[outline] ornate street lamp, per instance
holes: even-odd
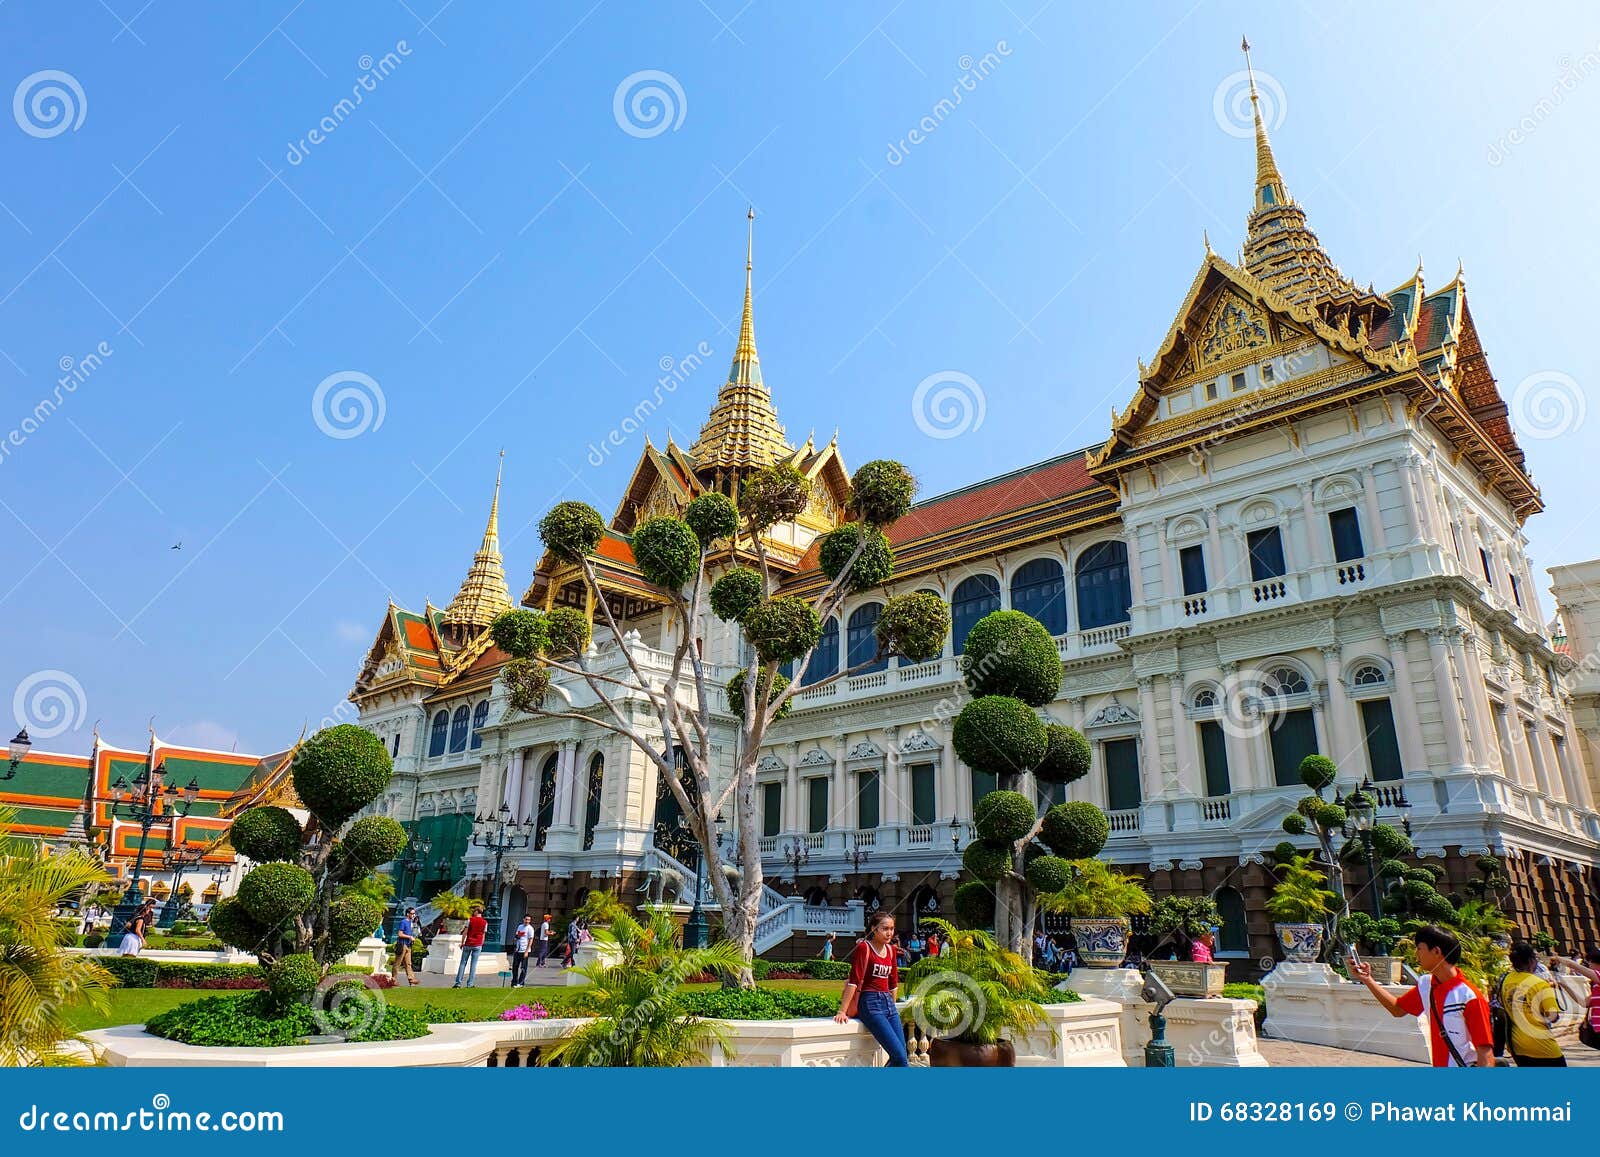
[[[950,821],[950,835],[953,851],[960,852],[960,847],[961,827],[957,817],[953,815]]]
[[[182,790],[175,785],[162,786],[167,774],[164,761],[149,770],[141,770],[130,786],[121,776],[111,785],[110,817],[140,824],[140,837],[131,882],[113,912],[108,938],[122,934],[144,901],[141,885],[143,862],[150,830],[158,819],[187,817],[200,791],[197,779],[192,779]]]
[[[810,859],[810,851],[803,840],[799,838],[794,838],[783,848],[783,856],[792,881],[797,885],[799,872]]]
[[[685,925],[683,937],[685,949],[704,948],[710,944],[709,922],[704,912],[703,904],[705,856],[702,849],[697,849],[696,857],[694,903]],[[720,812],[715,816],[713,837],[717,848],[720,853],[726,820]],[[680,815],[678,824],[685,829],[689,828]]]
[[[476,816],[471,844],[494,853],[494,868],[488,905],[485,914],[487,925],[485,937],[487,943],[501,943],[500,927],[502,915],[500,901],[501,875],[503,857],[507,851],[524,849],[530,846],[534,836],[532,818],[516,822],[508,805],[503,801],[497,812],[487,816]]]
[[[172,886],[167,900],[162,906],[157,923],[158,928],[170,928],[177,922],[182,902],[179,894],[184,874],[200,862],[204,854],[203,848],[181,845],[172,848],[162,854],[162,866],[173,874]]]
[[[22,728],[10,742],[9,749],[9,767],[7,772],[4,776],[0,776],[0,780],[9,780],[15,776],[20,765],[26,758],[32,746],[32,742],[27,732],[26,728]]]
[[[852,874],[859,874],[863,865],[870,859],[870,849],[861,846],[859,835],[852,833],[849,849],[845,852],[845,858],[852,864]]]

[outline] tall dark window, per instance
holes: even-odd
[[[583,848],[587,850],[593,847],[595,831],[600,821],[604,774],[604,755],[597,751],[590,760],[586,791],[583,838]]]
[[[1509,577],[1510,587],[1515,604],[1520,608],[1523,606],[1523,602],[1520,589],[1520,583],[1516,575],[1512,573]]]
[[[465,751],[468,743],[470,724],[470,711],[467,706],[463,705],[456,709],[452,717],[449,744],[449,752],[457,753]]]
[[[935,765],[927,763],[913,765],[910,770],[911,780],[911,824],[916,825],[930,825],[936,823],[936,772]]]
[[[1053,559],[1042,558],[1032,560],[1020,567],[1013,576],[1011,586],[1011,600],[1012,608],[1034,617],[1053,635],[1066,634],[1068,626],[1064,571],[1061,564]]]
[[[1493,587],[1494,581],[1492,564],[1488,551],[1480,546],[1479,550],[1481,567],[1485,581],[1489,586]]]
[[[963,652],[965,639],[973,626],[984,617],[1000,609],[1000,588],[998,579],[988,575],[976,575],[963,580],[955,589],[951,603],[953,653],[958,655]]]
[[[1318,752],[1312,709],[1304,708],[1283,712],[1274,718],[1270,730],[1270,744],[1274,769],[1275,783],[1279,786],[1296,786],[1301,784],[1299,768],[1304,757]]]
[[[813,833],[825,831],[828,825],[828,778],[819,776],[807,780],[808,801],[807,816],[807,831]]]
[[[997,776],[993,773],[971,769],[971,782],[972,800],[974,804],[979,800],[997,789]]]
[[[559,756],[553,752],[547,758],[541,770],[536,818],[535,850],[543,849],[549,827],[553,824]]]
[[[1287,572],[1280,529],[1275,526],[1247,533],[1247,543],[1253,583],[1283,576]]]
[[[449,715],[447,711],[441,710],[434,715],[432,720],[428,753],[430,757],[436,757],[444,754],[446,746],[449,721]]]
[[[865,674],[884,670],[888,664],[888,657],[874,658],[878,653],[878,643],[875,630],[883,604],[872,602],[857,608],[849,617],[847,629],[847,652],[846,667],[854,674]]]
[[[836,675],[839,668],[839,633],[838,620],[830,615],[823,626],[823,630],[818,643],[812,654],[802,681],[802,686],[809,686]]]
[[[1347,562],[1363,558],[1365,554],[1357,511],[1352,507],[1331,511],[1328,516],[1336,563]]]
[[[1373,780],[1378,781],[1399,780],[1403,778],[1403,765],[1391,703],[1387,698],[1360,701],[1359,705]]]
[[[1076,565],[1075,578],[1079,629],[1084,630],[1125,621],[1130,617],[1131,593],[1126,544],[1119,539],[1094,544],[1081,555]]]
[[[762,784],[762,836],[779,836],[782,826],[782,800],[783,784],[779,782],[770,782]]]
[[[1228,763],[1225,733],[1220,723],[1213,720],[1204,720],[1199,725],[1199,736],[1205,776],[1207,796],[1223,796],[1231,793],[1231,778]]]
[[[1217,891],[1214,897],[1222,923],[1217,947],[1225,952],[1247,952],[1249,947],[1245,904],[1241,893],[1232,887],[1224,886]]]
[[[881,780],[878,770],[861,772],[858,777],[856,826],[861,829],[874,829],[879,825]]]
[[[489,700],[485,699],[479,702],[474,709],[471,724],[471,730],[470,748],[476,750],[481,748],[483,741],[481,733],[481,729],[487,724],[489,711]]]
[[[1140,807],[1142,797],[1137,738],[1107,740],[1101,745],[1106,775],[1108,810],[1115,811],[1131,810]]]
[[[1182,548],[1179,552],[1179,557],[1183,595],[1196,595],[1204,593],[1209,589],[1207,578],[1203,548],[1200,544]]]

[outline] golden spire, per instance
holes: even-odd
[[[490,512],[480,547],[459,590],[444,611],[443,624],[458,633],[457,644],[479,629],[487,627],[499,614],[513,607],[505,576],[498,535],[498,498],[502,480],[504,452],[502,448]]]
[[[753,331],[753,211],[752,207],[747,214],[749,225],[744,302],[740,330],[727,381],[719,391],[718,398],[689,453],[701,469],[741,469],[764,466],[792,453],[763,381]]]
[[[1244,53],[1253,115],[1257,157],[1255,207],[1257,211],[1273,205],[1281,205],[1291,201],[1281,175],[1275,163],[1262,113],[1250,58],[1250,48],[1247,38],[1241,40],[1241,48]]]

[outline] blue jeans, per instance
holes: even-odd
[[[887,1067],[909,1067],[902,1024],[892,996],[883,992],[865,992],[859,995],[856,1017],[867,1029],[888,1055]]]
[[[475,980],[476,969],[481,951],[481,946],[464,947],[463,949],[456,976],[455,985],[460,986],[462,982],[463,971],[466,973],[466,982],[468,987],[472,986]],[[468,969],[469,960],[471,967]]]

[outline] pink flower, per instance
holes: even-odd
[[[528,1021],[548,1018],[550,1014],[542,1004],[536,1003],[532,1005],[524,1004],[504,1010],[499,1018],[504,1021]]]

